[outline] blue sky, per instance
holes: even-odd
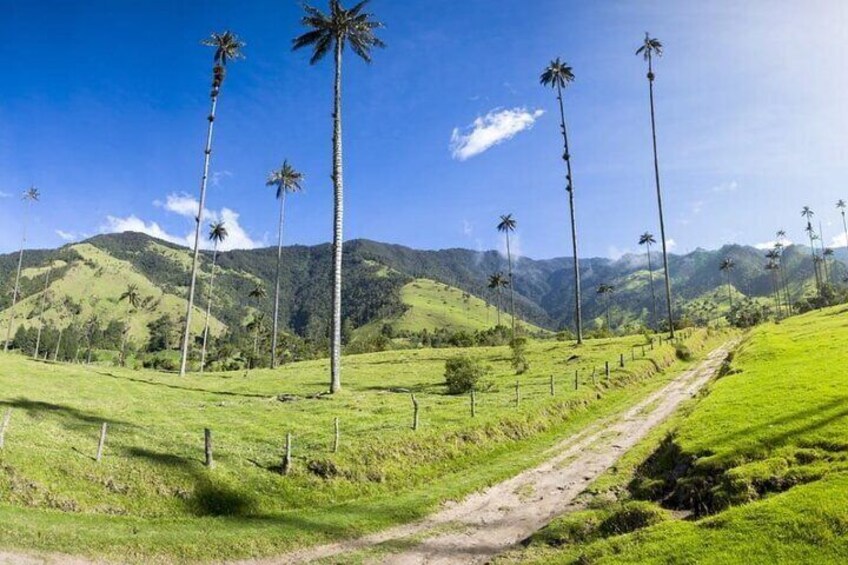
[[[828,241],[842,230],[833,202],[848,197],[848,30],[848,6],[840,1],[593,2],[554,0],[373,0],[371,8],[387,25],[381,36],[388,45],[368,67],[348,53],[344,69],[346,238],[364,237],[422,248],[465,247],[487,249],[501,246],[494,227],[499,214],[511,212],[519,219],[519,253],[540,258],[569,255],[570,245],[554,93],[538,85],[538,75],[551,58],[560,56],[573,66],[576,78],[566,95],[576,191],[581,256],[614,256],[637,249],[637,236],[647,229],[658,233],[652,177],[645,64],[633,54],[646,29],[665,43],[666,54],[657,64],[656,88],[660,150],[669,234],[679,252],[731,242],[763,243],[782,226],[793,240],[802,241],[801,205],[810,205],[824,222]],[[192,231],[191,200],[198,196],[212,53],[198,42],[212,30],[232,29],[247,42],[246,60],[232,64],[219,104],[208,206],[211,215],[225,218],[235,230],[232,245],[247,247],[272,243],[276,219],[272,190],[263,186],[267,172],[287,158],[306,174],[306,192],[290,200],[285,241],[312,244],[330,240],[332,206],[330,174],[332,70],[330,60],[310,68],[307,53],[291,53],[290,40],[301,31],[299,3],[291,1],[4,1],[1,28],[6,38],[0,111],[0,252],[18,248],[23,216],[18,194],[32,183],[40,188],[43,200],[33,208],[29,246],[49,247],[106,231],[136,228],[181,241]]]

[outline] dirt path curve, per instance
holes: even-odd
[[[347,560],[342,555],[377,547],[388,552],[374,558],[375,562],[394,565],[483,563],[522,541],[560,515],[574,508],[576,497],[596,478],[616,463],[619,457],[643,438],[649,431],[667,418],[686,400],[692,397],[713,377],[730,350],[737,344],[734,340],[711,352],[705,360],[683,373],[667,385],[617,416],[601,421],[560,443],[550,451],[556,454],[539,466],[473,495],[419,522],[393,528],[357,539],[307,549],[271,559],[244,561],[241,565],[261,565],[307,563],[318,560],[342,563]]]

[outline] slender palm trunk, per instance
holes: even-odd
[[[273,321],[272,347],[271,356],[271,368],[274,369],[277,365],[277,347],[278,335],[279,313],[280,289],[281,264],[283,240],[283,230],[286,192],[285,187],[281,188],[278,234],[278,248],[276,269],[275,290]]]
[[[192,265],[185,321],[185,327],[181,350],[180,376],[185,377],[189,351],[191,320],[194,302],[200,247],[200,239],[202,216],[205,205],[205,201],[212,147],[213,131],[219,91],[217,84],[212,91],[210,112],[208,118],[208,127],[204,155],[204,163],[200,189],[200,195],[198,213],[195,219],[196,224],[193,253]]]
[[[343,225],[343,164],[342,145],[341,88],[342,56],[343,42],[337,36],[335,44],[335,65],[333,129],[333,171],[332,176],[334,187],[334,223],[333,246],[333,280],[331,346],[331,375],[330,392],[334,393],[341,389],[341,328],[342,322],[341,311],[342,289]]]
[[[822,260],[823,280],[823,285],[830,284],[830,277],[828,265],[827,260],[825,253],[825,248],[823,236],[822,224],[820,220],[819,235],[820,247]]]
[[[846,249],[848,249],[848,223],[846,223],[846,215],[844,210],[843,209],[841,213],[843,225],[845,237],[846,237]]]
[[[505,233],[506,235],[506,243],[508,259],[508,273],[510,292],[510,303],[512,323],[512,338],[515,339],[516,335],[516,317],[514,295],[514,282],[513,277],[511,256],[509,232],[508,228]]]
[[[612,332],[611,323],[611,318],[610,309],[611,303],[611,299],[608,295],[607,300],[606,309],[607,325],[607,329],[610,333]]]
[[[498,286],[497,291],[497,325],[500,326],[501,324],[501,288],[502,287]]]
[[[14,318],[14,309],[16,305],[18,297],[20,285],[20,280],[24,250],[27,238],[27,224],[31,202],[27,206],[27,210],[24,216],[22,241],[18,259],[16,275],[11,307],[8,309],[9,315],[6,338],[4,346],[4,352],[7,352],[10,344],[12,327]]]
[[[666,294],[667,312],[670,335],[673,339],[675,334],[674,329],[670,277],[668,262],[667,242],[665,230],[663,208],[658,161],[657,141],[655,119],[655,113],[653,87],[654,75],[652,69],[652,59],[649,52],[648,56],[649,70],[648,74],[653,152],[654,160],[655,179],[661,237],[665,286]]]
[[[731,284],[729,271],[726,275],[726,285],[728,294],[729,302],[729,306],[732,310],[733,304],[732,286]]]
[[[214,282],[215,278],[218,249],[218,240],[215,240],[214,244],[213,257],[207,301],[207,307],[205,315],[200,368],[200,373],[202,374],[205,368],[210,317],[211,317],[211,313],[212,303],[214,295]]]
[[[652,326],[656,327],[657,321],[657,314],[655,289],[653,277],[652,265],[650,248],[650,244],[646,244],[647,248],[647,257],[649,273],[649,278],[652,302]]]
[[[39,354],[40,344],[44,323],[45,297],[49,284],[50,277],[52,270],[52,264],[45,277],[45,285],[41,296],[39,299],[39,325],[37,333],[37,338],[33,354],[33,358],[37,359]]]
[[[810,228],[808,232],[810,243],[811,252],[815,275],[817,291],[821,294],[821,280],[818,263],[816,259],[817,256],[814,244],[813,235],[813,230],[810,224]]]
[[[63,336],[64,328],[60,327],[56,346],[54,351],[53,358],[54,362],[58,361],[59,354]]]
[[[581,285],[579,269],[577,234],[573,179],[566,124],[564,112],[564,105],[561,87],[558,83],[557,88],[558,99],[561,116],[561,131],[563,136],[564,146],[563,158],[566,163],[567,174],[566,178],[567,184],[566,188],[569,198],[569,204],[573,259],[573,269],[575,296],[575,322],[577,343],[582,345],[583,339],[582,324]]]
[[[121,349],[120,356],[120,366],[123,367],[125,366],[126,356],[126,349],[130,327],[130,320],[129,311],[128,311],[123,334],[122,339]]]

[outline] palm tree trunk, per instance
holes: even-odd
[[[506,243],[508,259],[508,273],[510,292],[510,303],[512,323],[512,339],[515,339],[516,335],[516,320],[515,313],[514,290],[514,285],[512,267],[510,244],[509,231],[508,229],[505,233],[506,237]]]
[[[125,327],[122,338],[121,350],[120,355],[120,360],[119,362],[121,367],[125,366],[126,347],[128,339],[128,335],[130,330],[130,322],[129,315],[128,313]]]
[[[656,188],[663,257],[663,264],[666,295],[667,311],[670,335],[673,339],[675,337],[671,293],[670,276],[668,262],[667,242],[665,230],[661,188],[658,162],[657,139],[656,133],[654,100],[653,87],[654,75],[652,69],[652,59],[649,51],[648,57],[649,69],[648,73],[652,137]]]
[[[817,290],[820,295],[821,292],[821,281],[818,264],[816,260],[816,252],[813,239],[813,233],[810,225],[810,229],[808,233],[810,242],[811,252],[815,275],[816,283]]]
[[[281,263],[283,240],[283,233],[284,215],[286,191],[284,186],[281,190],[278,232],[278,248],[276,269],[275,292],[273,320],[272,348],[271,357],[271,368],[274,369],[277,365],[277,346],[278,334],[279,312],[280,288]]]
[[[577,343],[581,345],[583,341],[582,322],[581,287],[578,253],[576,219],[573,180],[566,124],[564,112],[564,105],[561,86],[558,83],[557,88],[559,105],[561,116],[561,127],[564,143],[564,152],[563,157],[566,163],[567,176],[566,178],[567,184],[566,188],[569,198],[569,203],[573,259],[573,273],[575,285],[575,322]]]
[[[4,352],[8,351],[11,338],[11,333],[14,317],[14,309],[17,302],[19,291],[19,286],[22,267],[22,260],[27,237],[27,224],[31,202],[27,206],[27,210],[24,216],[23,231],[21,246],[19,253],[12,303],[8,310],[9,314],[9,319],[6,338],[4,346]]]
[[[202,216],[204,210],[208,177],[212,148],[213,128],[215,119],[219,89],[216,85],[212,91],[210,112],[208,118],[208,126],[206,143],[204,153],[204,162],[203,173],[201,181],[198,213],[195,219],[196,224],[193,253],[192,266],[185,321],[185,329],[182,342],[180,369],[180,377],[185,376],[189,350],[191,320],[193,308],[200,249],[200,239]]]
[[[501,288],[502,287],[498,286],[497,291],[497,325],[500,326],[501,324]]]
[[[339,37],[335,43],[335,64],[333,130],[333,169],[332,178],[334,186],[334,223],[333,246],[333,283],[332,306],[331,351],[331,373],[330,392],[334,393],[341,389],[341,328],[342,322],[341,311],[342,289],[343,225],[343,165],[342,142],[341,93],[342,50],[343,45]]]
[[[213,297],[214,282],[215,278],[218,249],[218,242],[216,239],[214,243],[213,258],[210,279],[204,326],[202,347],[200,367],[200,373],[203,374],[205,365],[209,327]]]
[[[42,332],[44,324],[44,307],[45,297],[49,284],[50,277],[52,270],[52,264],[45,277],[45,286],[39,301],[39,327],[37,333],[37,338],[33,356],[37,360],[39,351]]]
[[[606,309],[607,323],[607,331],[611,333],[612,331],[611,327],[611,323],[610,306],[611,300],[608,296],[607,301]]]
[[[841,213],[842,217],[844,231],[846,239],[846,249],[848,249],[848,223],[846,223],[846,215],[844,209]]]
[[[54,362],[58,361],[58,358],[61,344],[63,335],[64,329],[63,327],[60,327],[56,347],[54,351],[53,358]]]
[[[656,303],[656,299],[654,283],[653,278],[651,257],[650,248],[650,244],[646,244],[647,248],[647,257],[649,273],[650,288],[651,292],[652,302],[652,325],[656,328],[657,320]]]

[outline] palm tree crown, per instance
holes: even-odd
[[[228,231],[226,227],[225,222],[220,221],[210,224],[210,229],[208,237],[210,241],[213,241],[216,245],[222,243],[228,236]]]
[[[281,168],[270,173],[266,182],[266,186],[275,186],[277,189],[276,196],[279,200],[284,193],[290,193],[302,191],[301,183],[304,179],[304,175],[293,168],[286,159]]]
[[[723,272],[730,271],[735,267],[735,262],[732,258],[726,257],[721,261],[719,269]]]
[[[138,308],[141,302],[141,298],[140,293],[136,284],[129,284],[126,290],[120,295],[119,300],[120,302],[127,301],[130,307],[134,309]]]
[[[500,271],[489,276],[488,281],[488,288],[493,289],[497,289],[500,287],[505,287],[509,285],[509,282]]]
[[[212,33],[209,38],[205,39],[201,43],[206,46],[210,46],[215,48],[214,63],[223,67],[231,60],[241,59],[245,58],[242,49],[246,44],[238,38],[238,36],[228,30],[222,33]]]
[[[371,62],[371,49],[375,47],[384,48],[385,44],[375,35],[375,30],[384,27],[382,23],[373,19],[373,15],[363,11],[369,0],[362,1],[349,9],[345,9],[339,0],[330,0],[330,12],[326,14],[308,4],[303,7],[306,13],[302,20],[303,25],[311,29],[294,40],[293,49],[297,50],[310,45],[314,50],[309,64],[314,64],[321,60],[334,46],[342,50],[347,42],[355,53],[367,62]]]
[[[649,33],[646,31],[644,42],[635,52],[636,55],[642,55],[647,62],[654,56],[662,56],[663,50],[663,44],[656,38],[651,38]]]
[[[267,293],[264,286],[258,283],[254,288],[249,291],[248,296],[258,300],[267,296]]]
[[[839,199],[836,205],[837,208],[843,210],[846,208],[846,204],[844,200],[843,199]]]
[[[39,190],[33,186],[23,193],[22,199],[27,202],[35,202],[39,201],[40,197]]]
[[[570,83],[574,81],[573,69],[558,57],[554,60],[550,62],[549,66],[545,68],[540,78],[540,83],[545,86],[550,86],[556,88],[564,88]]]
[[[804,206],[802,209],[801,213],[802,217],[804,217],[809,221],[814,216],[814,212],[812,210],[809,206]]]
[[[640,236],[639,241],[639,245],[652,245],[656,243],[654,236],[650,232],[645,232]]]
[[[497,230],[501,232],[512,232],[516,230],[517,224],[517,220],[513,218],[512,214],[508,214],[500,216],[500,221],[497,226]]]

